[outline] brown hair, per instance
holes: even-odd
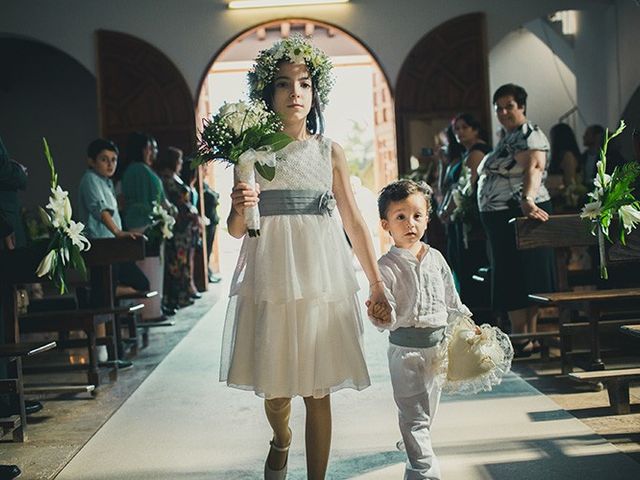
[[[425,182],[417,182],[407,179],[403,179],[392,183],[384,187],[380,192],[378,199],[378,205],[379,215],[381,219],[386,219],[387,210],[392,202],[401,201],[413,194],[423,194],[427,205],[427,212],[431,212],[431,204],[432,188]]]

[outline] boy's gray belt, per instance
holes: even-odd
[[[261,216],[286,215],[306,214],[309,215],[322,215],[326,214],[330,215],[335,207],[335,199],[331,191],[303,190],[265,190],[260,193],[260,201],[258,205]]]
[[[394,345],[413,348],[427,348],[436,346],[443,338],[445,329],[444,327],[432,328],[401,327],[390,332],[389,341]]]

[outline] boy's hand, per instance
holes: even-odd
[[[134,232],[124,231],[120,230],[116,235],[116,238],[122,238],[133,239],[144,238],[144,237],[143,233],[138,232]]]

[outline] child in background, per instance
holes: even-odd
[[[390,233],[394,243],[389,252],[379,259],[378,264],[385,288],[386,296],[393,309],[390,314],[373,304],[371,320],[378,328],[390,330],[388,356],[394,399],[398,408],[400,428],[408,459],[404,479],[440,479],[440,469],[432,447],[431,427],[440,400],[441,383],[438,379],[438,356],[450,313],[455,312],[470,316],[471,312],[460,301],[450,269],[441,253],[420,240],[427,228],[431,206],[431,189],[426,184],[407,180],[400,180],[387,186],[381,191],[378,201],[379,213],[383,229]]]
[[[78,218],[86,225],[85,232],[88,239],[107,238],[142,238],[142,233],[123,231],[117,203],[111,178],[116,170],[118,158],[118,149],[114,143],[108,140],[96,139],[89,144],[87,152],[88,169],[80,180],[77,206]],[[149,290],[149,282],[143,272],[132,262],[113,265],[113,277],[116,282],[115,288],[116,296]],[[101,361],[106,360],[106,346],[100,346],[98,353]],[[97,284],[93,285],[92,289],[98,288]]]

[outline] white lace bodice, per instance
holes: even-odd
[[[271,181],[266,181],[257,174],[257,180],[262,191],[271,190],[309,190],[328,191],[332,189],[332,183],[331,140],[321,135],[315,135],[304,141],[294,141],[276,153],[276,171],[275,178]]]

